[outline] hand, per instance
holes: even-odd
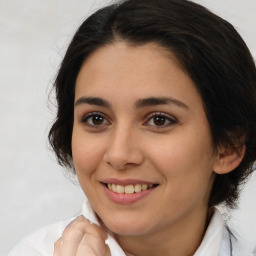
[[[54,247],[54,252],[53,256],[111,256],[109,248],[105,243],[105,241],[107,238],[107,232],[102,228],[94,224],[90,224],[90,222],[82,216],[79,216],[66,227],[63,233],[61,238],[55,242]]]

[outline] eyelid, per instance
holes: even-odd
[[[166,117],[175,121],[176,120],[172,115],[159,111],[155,112],[153,112],[147,115],[147,118],[151,118],[155,116],[162,116]]]
[[[162,129],[170,126],[177,123],[178,122],[176,118],[171,115],[167,114],[168,113],[161,112],[157,111],[159,112],[153,112],[148,114],[145,119],[147,119],[143,122],[143,126],[149,126],[154,128],[155,129]],[[107,115],[101,112],[95,111],[94,111],[83,115],[79,120],[82,124],[92,128],[101,128],[107,125],[109,125],[111,124],[110,119]],[[86,121],[91,117],[96,116],[94,115],[98,115],[104,118],[107,123],[108,124],[94,125],[90,124],[90,123]],[[153,118],[158,116],[163,117],[170,122],[161,126],[148,124],[148,122]]]
[[[95,111],[94,112],[90,112],[86,114],[85,114],[80,118],[80,122],[83,124],[93,128],[99,128],[104,126],[106,124],[100,125],[92,125],[85,121],[89,118],[95,116],[93,115],[97,115],[102,116],[110,125],[110,122],[108,116],[101,112]]]
[[[167,114],[163,112],[153,112],[149,114],[146,117],[146,122],[145,120],[144,124],[148,122],[149,122],[150,119],[157,116],[165,117],[166,119],[170,121],[171,122],[167,125],[159,126],[156,125],[156,126],[149,125],[158,129],[167,127],[172,125],[178,122],[176,118],[171,115]]]

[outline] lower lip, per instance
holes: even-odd
[[[102,184],[106,194],[108,198],[112,201],[116,203],[125,205],[134,203],[144,198],[150,194],[156,187],[153,187],[147,190],[135,193],[129,194],[124,194],[116,193],[107,188],[104,184]]]

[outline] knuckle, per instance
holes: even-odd
[[[60,249],[63,241],[62,240],[61,238],[57,240],[54,244],[54,252],[53,256],[58,256],[59,254]]]
[[[82,215],[80,215],[77,217],[76,218],[74,221],[82,222],[86,221],[85,217]]]
[[[60,243],[58,239],[54,244],[54,249],[56,249],[60,247]]]
[[[78,229],[84,228],[86,225],[87,224],[85,218],[83,216],[79,216],[70,223],[68,225],[65,230],[72,231]]]
[[[61,236],[54,244],[55,246],[59,246],[63,244],[63,239]]]
[[[76,221],[72,224],[71,229],[80,229],[84,227],[85,225],[86,224],[82,222],[77,220],[78,221]]]
[[[59,246],[57,242],[55,242],[54,245],[54,251],[56,254],[57,249],[58,251]]]

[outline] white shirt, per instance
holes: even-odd
[[[58,222],[40,229],[22,240],[7,256],[53,256],[54,244],[62,235],[64,228],[75,218],[64,221]],[[225,225],[221,215],[216,208],[213,215],[201,244],[196,252],[193,256],[249,256],[251,255],[246,255],[241,252],[234,252],[234,248],[232,248],[231,237]],[[113,237],[109,234],[106,242],[110,248],[111,254],[113,256],[124,256],[126,255]],[[82,214],[90,221],[94,223],[99,225],[96,217],[94,212],[91,207],[88,201],[83,203]]]

